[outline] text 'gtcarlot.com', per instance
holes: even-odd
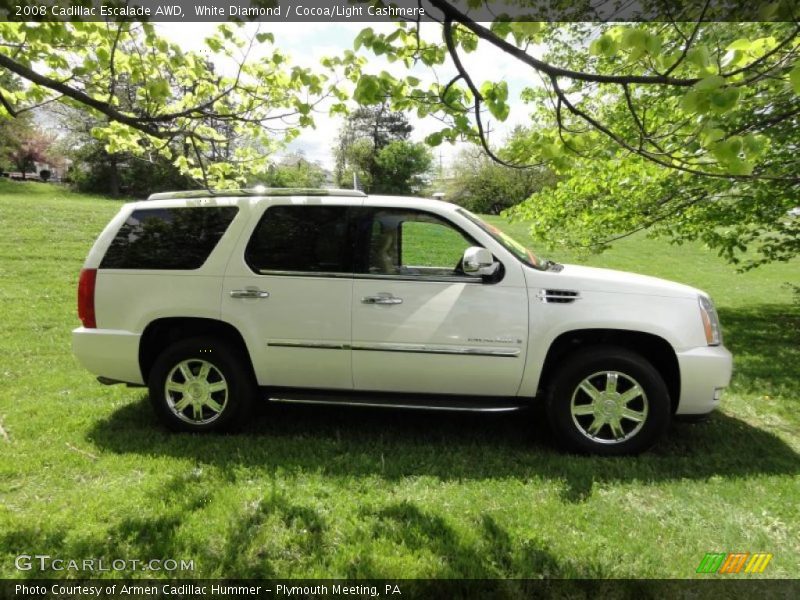
[[[66,571],[89,572],[128,571],[194,571],[194,560],[164,558],[154,559],[114,559],[94,558],[72,559],[53,557],[49,555],[32,555],[24,554],[16,557],[15,564],[17,570],[24,571],[36,570],[41,571]]]

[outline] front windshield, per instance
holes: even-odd
[[[477,216],[464,209],[459,208],[457,211],[478,226],[522,262],[531,267],[541,270],[545,269],[545,261],[540,260],[533,252],[526,247],[498,228],[484,221]]]

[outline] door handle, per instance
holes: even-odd
[[[248,288],[246,289],[239,289],[230,291],[230,295],[232,298],[259,299],[264,299],[269,297],[269,292],[260,290],[256,288]]]
[[[367,304],[394,305],[402,304],[403,300],[400,298],[387,294],[386,295],[368,296],[362,298],[362,303]]]

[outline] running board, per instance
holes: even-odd
[[[427,410],[438,411],[473,412],[486,412],[493,413],[517,411],[523,409],[527,405],[516,403],[509,403],[509,398],[462,398],[450,396],[435,397],[370,394],[360,395],[355,394],[347,395],[334,393],[328,394],[316,392],[307,393],[281,392],[277,390],[270,390],[267,396],[269,401],[274,403],[382,408]]]

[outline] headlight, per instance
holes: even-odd
[[[699,298],[699,306],[707,343],[712,346],[720,345],[722,341],[721,331],[719,319],[714,306],[709,297],[701,295]]]

